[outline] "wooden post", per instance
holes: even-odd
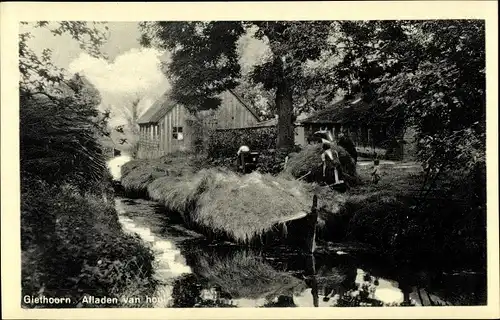
[[[317,207],[317,201],[318,203],[317,195],[313,195],[313,202],[312,207],[310,213],[306,216],[305,220],[306,224],[305,249],[308,253],[314,253],[316,246],[316,240],[315,242],[316,234],[316,229],[318,216]]]

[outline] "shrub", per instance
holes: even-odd
[[[237,151],[241,145],[247,145],[251,150],[260,151],[272,149],[276,149],[277,132],[275,127],[264,127],[260,128],[247,128],[241,129],[219,130],[213,131],[209,138],[207,151],[210,158],[228,158],[235,157]]]
[[[42,94],[31,95],[23,91],[20,96],[20,162],[22,171],[50,183],[70,183],[77,186],[81,189],[90,190],[97,186],[106,171],[106,166],[102,148],[96,137],[102,132],[97,119],[99,114],[94,104],[86,101],[86,97],[81,95],[77,92],[74,96],[66,97],[49,97]]]
[[[144,294],[144,287],[154,291],[153,266],[154,257],[151,250],[143,245],[139,238],[124,234],[118,221],[117,214],[112,205],[104,202],[101,197],[89,194],[83,196],[70,187],[54,187],[40,181],[36,182],[32,179],[28,189],[24,186],[21,199],[22,253],[22,295],[45,295],[71,298],[73,303],[65,307],[75,307],[85,294],[96,296],[120,297],[134,287],[138,294]]]

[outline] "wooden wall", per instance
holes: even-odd
[[[160,122],[160,127],[162,131],[160,145],[160,153],[165,154],[180,151],[187,151],[191,150],[192,132],[191,128],[188,125],[187,121],[190,115],[187,109],[183,106],[177,105],[171,111],[170,110]],[[174,134],[174,127],[182,127],[182,140],[175,139]]]
[[[222,99],[220,107],[216,111],[214,116],[217,122],[216,128],[220,129],[244,128],[248,126],[258,124],[258,119],[230,92],[225,90],[219,97]]]
[[[155,158],[170,153],[178,151],[189,151],[193,149],[194,135],[195,129],[190,126],[190,120],[193,117],[185,107],[178,105],[171,110],[156,124],[145,124],[140,126],[140,139],[138,155],[139,158]],[[243,128],[259,123],[258,119],[229,91],[225,91],[219,96],[221,99],[221,104],[218,109],[210,112],[200,112],[203,118],[204,125],[210,129],[226,129]],[[174,138],[173,133],[174,127],[182,127],[183,140],[178,140]],[[203,136],[208,136],[208,133]]]
[[[160,156],[160,130],[159,125],[155,124],[145,124],[140,126],[140,134],[139,147],[137,157],[143,159],[149,159],[154,158]]]

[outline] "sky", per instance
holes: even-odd
[[[109,58],[107,60],[94,58],[80,49],[79,44],[68,35],[54,36],[46,29],[38,28],[34,29],[28,26],[21,26],[21,32],[30,31],[34,37],[27,43],[38,55],[45,47],[53,50],[52,60],[56,66],[64,68],[71,74],[78,72],[83,75],[99,90],[102,99],[101,110],[112,109],[112,117],[110,122],[111,126],[123,124],[125,121],[117,110],[128,105],[137,97],[142,98],[139,107],[142,113],[155,102],[154,101],[170,88],[169,82],[160,69],[160,61],[168,61],[169,56],[168,52],[161,52],[154,49],[142,48],[139,42],[140,33],[137,22],[108,22],[107,42],[101,47],[101,52]],[[239,52],[243,73],[248,72],[252,65],[265,58],[268,53],[266,45],[248,35],[240,39]]]

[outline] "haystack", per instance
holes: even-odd
[[[312,202],[312,197],[301,182],[281,178],[255,172],[249,175],[241,176],[227,170],[218,169],[204,169],[193,175],[181,177],[177,179],[161,178],[151,183],[148,189],[151,198],[160,201],[169,209],[180,213],[189,220],[216,233],[219,232],[227,235],[238,242],[248,243],[257,236],[262,235],[277,225],[305,217],[310,209]]]
[[[296,178],[300,178],[309,173],[304,180],[312,182],[315,181],[320,181],[322,173],[322,164],[321,155],[323,151],[321,144],[307,145],[303,150],[290,156],[284,173],[292,176]],[[335,146],[334,149],[338,152],[341,165],[341,169],[344,175],[344,179],[353,182],[356,180],[356,165],[353,158],[348,154],[346,150],[339,146]]]

